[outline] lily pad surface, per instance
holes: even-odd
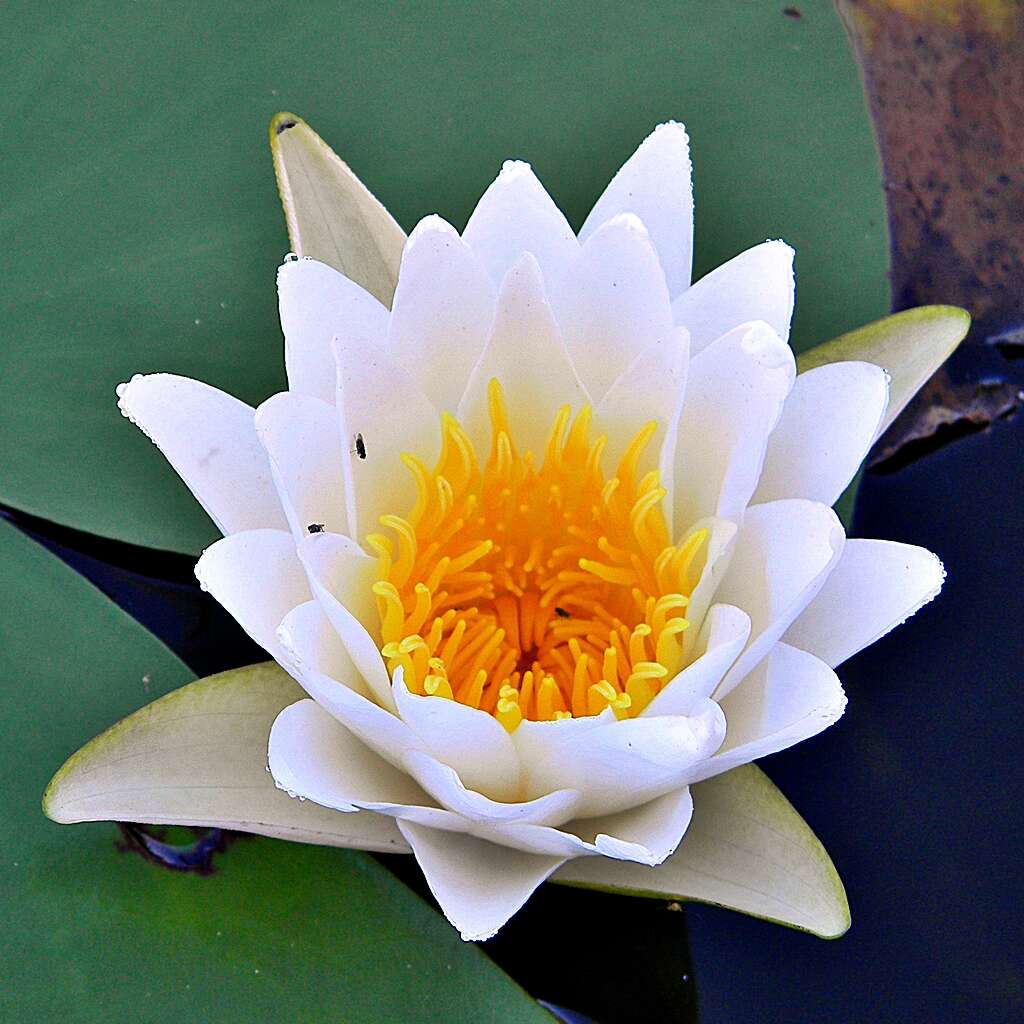
[[[5,335],[0,380],[0,431],[7,439],[0,475],[0,502],[99,535],[195,554],[216,532],[152,445],[117,413],[112,389],[135,372],[170,371],[200,378],[254,403],[284,386],[274,278],[288,242],[265,136],[276,111],[295,110],[315,128],[408,231],[421,216],[437,211],[461,228],[476,199],[508,156],[528,159],[576,226],[624,159],[657,122],[672,118],[685,121],[692,139],[696,203],[696,274],[769,237],[783,237],[797,248],[798,295],[793,344],[803,349],[881,315],[886,305],[884,217],[876,156],[852,54],[830,3],[802,3],[798,20],[774,4],[665,0],[636,7],[530,2],[497,5],[308,3],[283,10],[279,2],[180,9],[86,3],[61,11],[20,0],[7,10],[22,43],[10,58],[0,109],[9,128],[0,180],[8,258],[0,290]]]
[[[0,892],[6,922],[0,941],[0,957],[17,982],[0,986],[0,1019],[12,1021],[70,1021],[85,1024],[124,1020],[155,1024],[173,1020],[332,1021],[373,1024],[380,1021],[542,1022],[551,1018],[474,946],[462,943],[446,921],[366,854],[253,837],[239,840],[216,858],[214,875],[202,876],[159,869],[116,847],[117,831],[109,822],[63,827],[44,818],[39,802],[49,776],[61,760],[106,725],[188,680],[190,673],[172,654],[85,581],[7,524],[0,521],[0,563],[19,586],[3,588],[4,638],[0,658],[8,698],[3,727],[3,870]]]

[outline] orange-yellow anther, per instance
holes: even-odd
[[[407,515],[393,514],[380,518],[389,535],[371,534],[365,541],[378,558],[379,580],[372,586],[380,618],[381,650],[391,672],[401,669],[411,692],[451,699],[494,715],[511,732],[525,719],[548,721],[599,714],[608,706],[619,719],[640,714],[682,666],[686,608],[705,564],[707,530],[692,531],[678,547],[671,544],[658,471],[640,468],[659,425],[645,423],[624,451],[615,475],[606,478],[600,465],[607,438],[591,438],[592,409],[558,409],[542,452],[519,451],[501,386],[493,379],[486,391],[492,441],[485,465],[458,420],[445,413],[441,423],[441,453],[433,472],[412,455],[402,456],[416,486],[416,500]]]

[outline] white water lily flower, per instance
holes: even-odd
[[[878,429],[888,399],[886,374],[868,363],[835,363],[798,376],[787,339],[793,303],[792,249],[778,241],[758,244],[691,286],[692,205],[687,135],[679,124],[654,131],[611,182],[577,236],[526,163],[507,162],[460,234],[436,215],[425,218],[407,240],[391,311],[341,274],[313,260],[288,259],[278,273],[289,388],[255,410],[202,383],[168,375],[140,376],[119,389],[121,409],[156,442],[226,536],[203,553],[196,575],[253,638],[299,681],[310,697],[281,711],[269,738],[269,767],[279,787],[331,809],[392,815],[446,915],[468,940],[490,937],[565,860],[583,857],[637,862],[653,872],[679,847],[692,815],[689,785],[811,737],[840,718],[847,700],[832,668],[903,620],[940,590],[943,568],[922,548],[846,537],[831,507],[855,473]]]

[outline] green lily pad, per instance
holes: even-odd
[[[852,54],[830,3],[801,3],[801,19],[786,18],[781,4],[661,0],[638,7],[540,3],[481,5],[447,2],[402,7],[311,2],[289,8],[263,0],[246,5],[244,18],[225,5],[206,5],[200,19],[170,8],[85,3],[69,11],[16,0],[8,13],[22,43],[10,56],[0,108],[10,126],[0,178],[9,258],[0,286],[5,361],[0,380],[0,435],[9,438],[0,469],[0,501],[83,530],[161,548],[195,553],[214,538],[215,530],[155,449],[117,414],[112,389],[135,372],[168,371],[198,377],[254,403],[283,387],[282,342],[276,314],[275,270],[289,246],[266,145],[266,126],[277,110],[296,109],[329,142],[406,229],[435,210],[460,226],[505,157],[528,158],[577,226],[612,174],[657,121],[674,117],[686,121],[694,144],[698,275],[765,237],[784,237],[797,248],[798,297],[794,344],[804,348],[881,314],[886,306],[884,213],[875,151]]]
[[[0,667],[10,698],[4,715],[2,808],[4,863],[0,894],[6,920],[0,942],[7,983],[0,987],[0,1019],[12,1021],[71,1021],[82,1024],[129,1020],[152,1024],[178,1020],[385,1021],[539,1022],[551,1019],[475,947],[463,943],[442,918],[366,854],[259,838],[241,840],[216,859],[216,873],[206,877],[165,871],[115,848],[116,832],[109,822],[63,827],[46,820],[38,804],[47,779],[60,760],[107,724],[189,679],[189,672],[171,653],[91,586],[12,527],[0,521],[0,559],[11,581],[2,589],[4,631]],[[187,728],[174,737],[181,755],[189,744]],[[129,772],[128,788],[140,780]]]
[[[279,667],[267,662],[197,681],[149,705],[94,739],[68,761],[49,785],[43,807],[57,821],[119,820],[177,824],[212,824],[317,843],[407,852],[407,846],[387,819],[364,812],[340,815],[311,803],[292,800],[277,790],[265,769],[266,739],[277,711],[303,696],[300,689]],[[679,851],[657,873],[638,865],[586,858],[566,864],[555,881],[641,895],[714,903],[833,938],[849,926],[849,910],[842,884],[824,848],[790,804],[760,770],[750,764],[694,787],[695,817]]]

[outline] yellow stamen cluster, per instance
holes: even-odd
[[[456,700],[491,713],[511,732],[523,719],[544,720],[595,715],[610,706],[619,718],[636,716],[683,666],[683,634],[689,624],[684,614],[705,559],[707,531],[696,531],[677,547],[671,544],[662,506],[665,493],[656,470],[638,478],[641,458],[657,428],[653,422],[641,428],[627,449],[614,476],[606,480],[600,464],[607,437],[590,438],[591,408],[585,407],[573,418],[568,406],[558,411],[539,467],[532,453],[516,451],[500,384],[494,379],[487,390],[493,442],[487,464],[481,469],[469,438],[454,417],[442,415],[442,451],[433,473],[411,454],[402,457],[417,482],[417,501],[406,518],[387,514],[380,521],[395,537],[373,534],[367,540],[379,557],[379,580],[374,586],[381,622],[382,652],[392,673],[401,665],[409,691]]]

